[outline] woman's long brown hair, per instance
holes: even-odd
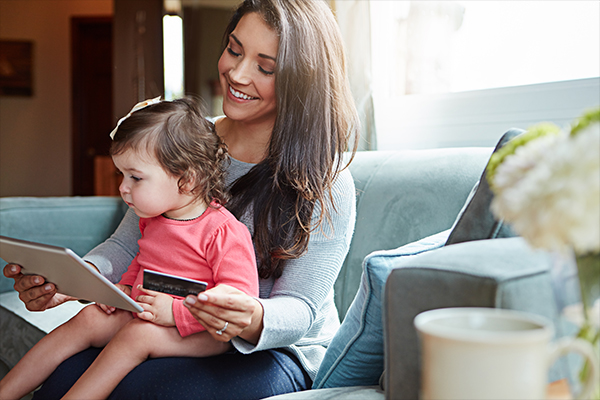
[[[359,121],[347,79],[343,45],[338,26],[329,7],[323,1],[307,0],[245,0],[233,15],[224,37],[224,44],[244,14],[257,12],[280,37],[275,74],[275,85],[277,97],[277,115],[270,142],[267,157],[234,183],[228,208],[239,218],[246,211],[253,210],[254,232],[253,238],[259,261],[259,277],[264,278],[281,276],[286,259],[299,258],[307,249],[310,233],[328,218],[326,200],[331,197],[332,185],[338,173],[346,167],[343,161],[343,153],[347,151],[355,152],[358,138]],[[321,204],[319,216],[312,216],[317,202]]]

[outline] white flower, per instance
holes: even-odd
[[[563,310],[563,314],[567,320],[579,327],[583,326],[585,319],[583,305],[582,303],[576,303],[566,306]],[[587,320],[591,325],[596,327],[600,327],[600,299],[596,299],[593,304],[588,311]]]
[[[600,123],[593,123],[572,136],[564,133],[538,138],[518,147],[512,155],[507,156],[497,168],[494,177],[494,188],[496,195],[493,200],[491,207],[494,214],[510,223],[516,232],[522,236],[533,246],[552,250],[561,248],[572,247],[577,254],[600,251]]]
[[[530,170],[534,168],[546,155],[549,148],[553,146],[558,139],[557,135],[548,135],[529,142],[524,145],[517,148],[512,156],[508,156],[497,168],[497,174],[494,180],[494,188],[501,192],[517,186]]]

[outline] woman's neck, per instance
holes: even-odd
[[[242,162],[257,164],[266,158],[273,127],[272,123],[264,124],[246,124],[238,121],[234,121],[226,117],[216,121],[215,125],[217,133],[227,145],[229,154],[234,158]]]

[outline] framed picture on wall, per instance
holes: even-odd
[[[0,40],[0,95],[5,96],[33,96],[33,42],[20,40]]]

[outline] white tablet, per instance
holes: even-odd
[[[7,262],[21,265],[23,274],[33,274],[45,277],[47,281],[55,284],[58,292],[84,300],[100,303],[135,312],[143,312],[142,307],[124,293],[71,250],[66,248],[25,241],[3,236],[0,236],[0,258]]]

